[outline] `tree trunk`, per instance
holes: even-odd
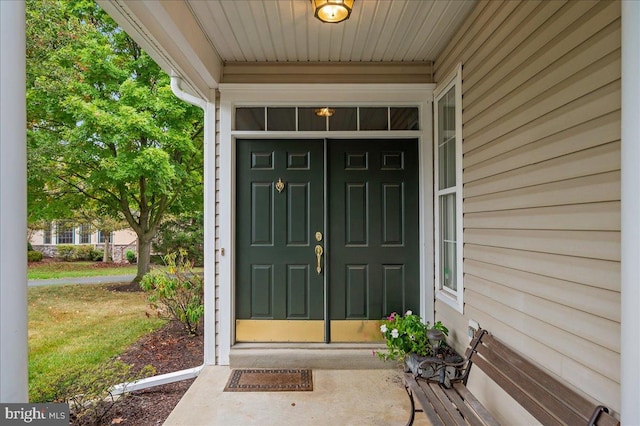
[[[136,282],[140,282],[143,276],[150,270],[150,264],[151,238],[138,237],[138,247],[137,270],[137,275],[134,280]]]
[[[110,238],[111,234],[112,233],[103,231],[102,233],[104,240],[104,244],[103,261],[104,263],[109,262],[110,254]]]

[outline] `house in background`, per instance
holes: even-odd
[[[321,341],[331,350],[337,342],[365,342],[375,338],[375,321],[391,312],[411,309],[430,321],[441,320],[451,329],[451,343],[460,351],[467,345],[469,329],[480,325],[588,398],[611,407],[626,424],[640,424],[640,373],[636,367],[640,354],[640,170],[640,86],[639,82],[640,4],[630,1],[464,1],[356,0],[350,18],[340,24],[323,24],[314,18],[310,2],[286,0],[244,1],[97,1],[172,77],[173,90],[180,98],[205,109],[205,364],[232,365],[244,342],[261,342],[273,348],[291,339],[304,351]],[[504,424],[527,423],[531,418],[477,370],[469,383],[473,392]],[[4,19],[2,33],[25,29]],[[19,366],[20,354],[13,350],[9,357]]]
[[[55,257],[57,254],[57,245],[91,245],[98,250],[104,250],[104,246],[106,238],[102,231],[96,230],[89,224],[82,224],[77,226],[65,224],[64,222],[51,222],[45,229],[36,231],[31,234],[29,240],[34,250],[42,252],[46,257]],[[109,237],[110,253],[112,261],[117,262],[126,262],[126,251],[131,250],[137,253],[137,236],[133,230],[129,229],[122,229],[111,233]]]

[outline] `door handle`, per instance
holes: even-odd
[[[322,271],[321,264],[321,258],[323,254],[323,247],[320,245],[316,245],[315,248],[315,252],[317,259],[317,272],[319,275]]]

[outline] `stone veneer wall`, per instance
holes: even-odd
[[[126,255],[126,250],[132,250],[136,251],[136,247],[132,247],[131,245],[111,245],[111,254],[113,262],[118,263],[123,263],[127,262]],[[42,252],[45,257],[57,257],[57,245],[32,245],[34,250]],[[94,248],[101,251],[104,250],[104,244],[93,244]]]

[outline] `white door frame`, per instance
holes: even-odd
[[[434,84],[220,84],[220,89],[219,179],[219,272],[217,285],[218,333],[218,365],[228,365],[230,349],[234,342],[235,222],[235,162],[236,138],[307,138],[312,139],[335,138],[417,138],[419,142],[419,158],[420,284],[420,307],[424,320],[432,322],[434,313],[433,251],[433,180],[432,107]],[[334,107],[345,106],[418,106],[420,115],[421,129],[416,131],[269,132],[263,131],[232,131],[234,109],[238,106],[327,106]]]

